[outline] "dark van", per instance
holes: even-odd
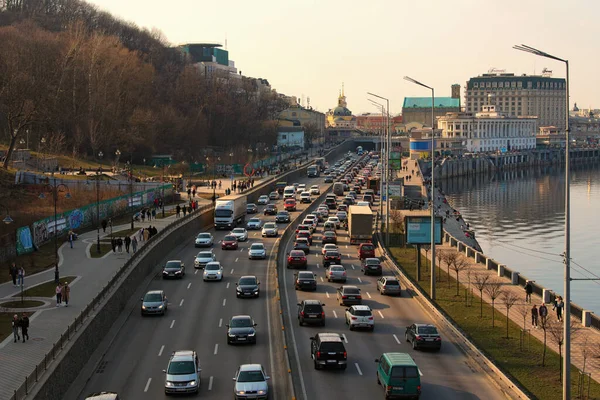
[[[385,399],[419,399],[421,391],[420,373],[418,367],[410,355],[403,353],[384,353],[381,357],[375,360],[377,364],[377,382],[383,387],[385,394]]]
[[[283,193],[284,189],[287,185],[287,182],[280,181],[282,182],[276,182],[276,190],[281,196]]]

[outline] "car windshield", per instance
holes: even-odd
[[[414,378],[418,377],[418,369],[415,367],[406,367],[396,366],[392,368],[391,373],[391,377],[394,378]]]
[[[359,294],[360,292],[358,288],[346,288],[343,290],[344,294]]]
[[[298,276],[299,279],[302,280],[314,280],[314,276],[312,272],[300,272]]]
[[[308,245],[308,239],[304,238],[298,238],[296,242],[298,244],[304,244]]]
[[[256,205],[253,203],[249,203],[248,205],[247,203],[247,208],[256,208]]]
[[[199,234],[198,234],[197,238],[209,239],[211,236],[211,234],[209,233],[201,233]]]
[[[253,321],[249,318],[235,318],[230,321],[230,327],[234,328],[249,327],[253,327]]]
[[[249,220],[249,223],[259,223],[260,221],[261,220],[257,218],[253,218]]]
[[[374,247],[371,245],[365,245],[361,247],[361,250],[365,250],[369,251],[374,250]]]
[[[326,256],[329,257],[338,257],[339,255],[340,254],[336,251],[326,251]]]
[[[354,315],[359,316],[371,316],[372,314],[370,310],[355,310],[354,313]]]
[[[394,280],[387,280],[385,284],[386,284],[386,286],[388,285],[393,286],[397,286],[399,285],[398,281]]]
[[[259,243],[255,243],[251,245],[250,249],[255,250],[260,250],[264,249],[264,248],[263,244]]]
[[[180,262],[170,261],[168,263],[167,261],[165,268],[168,269],[179,269],[181,266]]]
[[[432,326],[426,326],[422,327],[418,327],[418,333],[421,334],[438,334],[438,332],[436,328]]]
[[[239,285],[256,285],[256,278],[252,278],[254,277],[250,278],[241,278],[239,281]]]
[[[335,233],[331,231],[328,231],[324,233],[324,236],[329,237],[335,237],[336,235]]]
[[[199,254],[198,252],[197,258],[212,258],[212,252],[200,252]]]
[[[366,262],[367,265],[379,265],[379,260],[375,259],[367,259]]]
[[[236,236],[230,235],[226,236],[225,236],[223,240],[226,241],[237,241],[237,240]]]
[[[261,195],[259,198],[263,200],[268,200],[268,196],[266,195]]]
[[[290,254],[290,256],[295,257],[302,257],[304,256],[304,252],[302,251],[292,251]]]
[[[276,228],[276,225],[273,223],[267,223],[263,226],[265,227],[263,228],[272,229]]]
[[[220,268],[220,264],[214,263],[210,263],[206,265],[205,270],[219,270]]]
[[[237,382],[261,382],[265,381],[264,375],[263,375],[262,371],[258,370],[254,371],[241,371],[237,379]]]
[[[278,215],[281,216],[285,216],[289,215],[288,212],[284,211],[282,211],[278,212]]]
[[[341,342],[322,342],[320,347],[320,351],[323,352],[343,352],[346,350]]]
[[[169,365],[167,373],[174,375],[186,375],[195,373],[194,361],[171,361]]]
[[[243,228],[236,228],[232,230],[232,233],[241,234],[243,234],[245,232]]]
[[[161,302],[162,300],[162,295],[159,293],[147,293],[144,298],[144,302]]]
[[[234,212],[228,209],[216,209],[215,212],[215,217],[230,217],[233,213]]]
[[[322,310],[322,306],[318,305],[305,305],[304,310],[305,312],[314,313],[320,313]]]
[[[329,269],[332,271],[344,271],[344,267],[342,266],[333,266]]]

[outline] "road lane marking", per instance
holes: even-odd
[[[363,374],[358,364],[359,363],[355,363],[355,366],[359,374],[360,375],[362,376]]]
[[[328,298],[330,298],[330,296],[329,292],[326,292],[327,299]]]
[[[230,274],[233,275],[234,271],[234,270],[232,267]]]
[[[354,264],[353,266],[352,264],[351,266],[354,271],[355,267]]]
[[[188,282],[187,289],[190,289],[191,285],[191,281],[189,284]]]
[[[381,318],[384,319],[384,317],[381,311],[379,309],[378,312]]]
[[[230,282],[227,282],[226,289],[229,289],[230,285]]]
[[[223,306],[227,305],[226,304],[226,299],[224,299],[223,302]]]
[[[319,264],[317,262],[316,267],[319,268],[320,268]]]
[[[420,369],[418,369],[420,377],[421,376],[423,376],[423,375]]]
[[[351,257],[350,254],[347,254],[347,257],[350,258]]]
[[[334,318],[338,318],[337,315],[336,311],[335,310],[331,310],[333,311]]]
[[[243,252],[243,249],[240,249],[240,252]]]
[[[144,391],[145,392],[147,392],[150,384],[152,380],[152,378],[148,378],[148,380],[145,386]]]
[[[324,283],[324,281],[323,277],[320,277],[322,283],[323,281]]]
[[[212,390],[213,380],[213,376],[210,376],[209,380],[208,389],[210,391]]]
[[[397,334],[393,334],[394,339],[395,339],[398,344],[401,344],[401,342],[396,335]]]
[[[348,341],[347,338],[345,334],[342,334],[342,336],[344,340],[344,341],[347,345]]]
[[[366,292],[367,296],[370,298],[372,298],[369,292]]]
[[[239,258],[237,258],[236,257],[235,262],[238,262]]]
[[[222,326],[223,319],[221,318],[220,318],[218,327],[221,328]]]
[[[170,329],[172,329],[174,325],[175,321],[176,320],[172,320],[172,322],[170,326]]]
[[[362,283],[362,281],[360,277],[356,278],[358,279],[359,283]]]
[[[348,245],[345,245],[345,248],[348,248]]]
[[[196,269],[194,274],[196,275],[199,271],[200,270]]]
[[[180,306],[182,306],[184,302],[184,299],[182,299],[180,303]]]
[[[217,355],[218,351],[218,344],[215,344],[214,351],[214,355]]]
[[[162,345],[159,351],[158,356],[160,357],[162,354],[165,346],[163,345]]]

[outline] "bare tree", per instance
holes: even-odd
[[[510,309],[514,306],[517,301],[519,297],[517,294],[511,291],[503,291],[502,295],[501,296],[501,300],[504,305],[506,308],[506,338],[509,339],[509,315]]]
[[[444,262],[446,263],[448,279],[448,287],[450,284],[450,279],[449,281],[451,265],[453,265],[458,256],[458,252],[456,251],[449,250],[444,252]]]
[[[436,253],[437,265],[439,270],[437,275],[437,280],[439,283],[441,273],[439,273],[439,271],[441,271],[442,262],[445,260],[446,254],[447,251],[445,250],[439,249]]]
[[[560,361],[559,372],[560,379],[562,382],[562,376],[563,372],[562,367],[562,347],[564,343],[564,327],[562,322],[558,321],[554,321],[547,323],[546,329],[550,334],[551,341],[558,346],[559,350],[559,357]],[[571,337],[575,337],[579,330],[579,328],[576,324],[575,320],[571,319],[569,326]]]
[[[475,274],[474,277],[474,283],[475,287],[479,290],[480,294],[480,318],[484,317],[483,316],[483,291],[485,290],[487,283],[489,280],[491,276],[488,274]]]
[[[520,304],[517,309],[518,313],[522,316],[523,320],[523,330],[526,330],[526,324],[527,318],[530,314],[531,309],[528,304]]]
[[[548,330],[550,325],[549,318],[539,318],[538,323],[538,327],[542,329],[543,331],[543,347],[542,362],[542,366],[545,366],[545,362],[547,349],[547,336]]]
[[[503,292],[502,283],[498,280],[494,278],[490,280],[487,284],[484,289],[486,293],[490,298],[492,302],[492,327],[496,326],[495,325],[495,300],[500,297]]]
[[[454,271],[456,275],[456,296],[459,296],[459,287],[460,283],[459,276],[460,272],[467,269],[469,266],[469,262],[466,257],[459,253],[455,253],[457,257],[451,257],[451,262],[448,267]]]
[[[390,210],[390,219],[392,220],[393,226],[393,230],[391,230],[395,233],[401,233],[403,230],[403,216],[400,210],[398,210],[392,209],[394,210]]]

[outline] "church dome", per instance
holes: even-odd
[[[333,111],[333,115],[336,116],[351,116],[352,114],[350,110],[344,107],[340,106],[337,106]]]

